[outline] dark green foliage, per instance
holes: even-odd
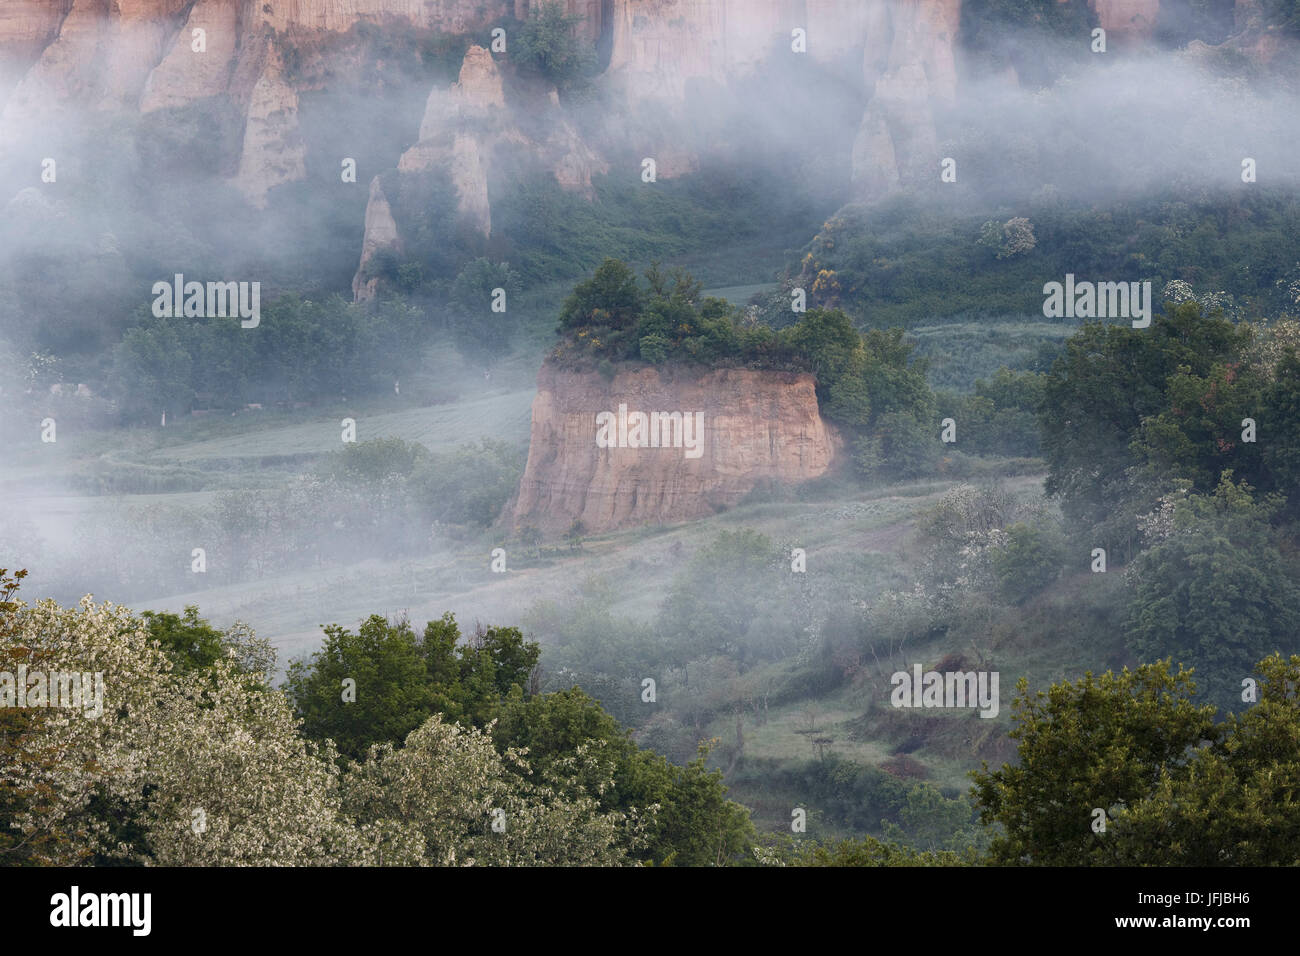
[[[1032,696],[1022,680],[1015,705],[1019,763],[976,773],[974,792],[984,822],[1000,824],[1004,831],[991,842],[991,863],[1058,866],[1083,865],[1205,866],[1296,865],[1300,860],[1300,828],[1295,811],[1295,794],[1300,782],[1300,657],[1271,656],[1257,664],[1257,699],[1243,712],[1214,724],[1214,707],[1194,704],[1195,685],[1187,671],[1171,672],[1167,661],[1054,686]],[[1095,810],[1103,811],[1106,832],[1094,831]]]
[[[1041,591],[1060,576],[1066,557],[1067,542],[1055,526],[1017,523],[1007,527],[1007,541],[993,554],[993,569],[1002,597],[1014,603],[1023,603]]]
[[[964,44],[995,65],[1014,65],[1019,76],[1031,83],[1044,86],[1056,77],[1065,63],[1082,60],[1088,55],[1088,36],[1098,19],[1084,0],[972,0],[961,8],[961,34]]]
[[[998,218],[1027,217],[1032,222],[1036,243],[1032,251],[997,261],[978,241],[982,224],[989,219],[987,205],[927,206],[908,198],[886,199],[869,207],[850,206],[835,215],[806,247],[802,258],[787,265],[788,284],[810,289],[809,307],[825,304],[813,290],[815,280],[823,270],[831,274],[838,292],[834,301],[862,327],[929,326],[943,319],[1023,316],[1038,324],[1074,324],[1072,319],[1043,317],[1043,284],[1048,278],[1060,281],[1067,272],[1082,278],[1127,281],[1151,280],[1159,310],[1159,294],[1169,280],[1185,279],[1200,289],[1222,290],[1260,315],[1295,310],[1278,283],[1300,258],[1300,204],[1291,192],[1227,190],[1211,197],[1176,192],[1116,202],[1049,200],[1045,195],[1016,190],[1006,195]],[[995,184],[1005,178],[1006,142],[979,129],[962,164],[963,174]],[[1072,158],[1054,157],[1051,175],[1027,172],[1025,181],[1067,183],[1095,178],[1095,167],[1070,169]],[[774,305],[789,314],[789,292]],[[1087,31],[1079,37],[1078,48],[1088,55]]]
[[[1103,809],[1107,819],[1148,795],[1164,773],[1177,772],[1191,749],[1212,735],[1214,707],[1195,705],[1189,697],[1194,687],[1187,672],[1170,673],[1167,664],[1159,663],[1117,676],[1110,673],[1051,686],[1048,691],[1031,694],[1023,678],[1018,685],[1011,736],[1019,745],[1019,763],[974,773],[974,792],[984,824],[1000,823],[1004,832],[993,840],[989,856],[996,863],[1069,866],[1104,864],[1114,859],[1111,839],[1092,830],[1094,808]]]
[[[907,805],[909,793],[913,786],[876,767],[827,754],[824,760],[812,760],[800,763],[748,760],[736,771],[734,785],[737,790],[754,793],[754,800],[763,799],[786,807],[780,815],[783,828],[789,828],[790,806],[813,808],[818,812],[810,814],[808,836],[814,837],[847,833],[880,833],[882,821],[898,822],[900,813]]]
[[[591,278],[579,283],[563,307],[559,331],[566,336],[552,357],[565,366],[605,368],[604,363],[640,360],[655,364],[680,363],[807,371],[814,373],[821,412],[847,430],[854,441],[860,468],[865,475],[912,476],[930,469],[938,455],[934,397],[926,381],[924,363],[916,361],[901,329],[857,331],[846,314],[838,309],[811,309],[800,315],[798,321],[779,330],[757,323],[719,298],[700,299],[700,284],[680,270],[667,274],[654,262],[645,274],[647,286],[644,290],[630,268],[618,260],[606,259]],[[1002,382],[1003,391],[1014,394],[1016,388]]]
[[[1280,505],[1276,499],[1257,500],[1246,483],[1232,484],[1227,472],[1213,495],[1191,495],[1175,505],[1171,528],[1134,561],[1126,636],[1135,654],[1147,661],[1169,657],[1196,670],[1198,682],[1213,702],[1224,708],[1239,700],[1240,682],[1256,661],[1275,649],[1287,654],[1300,648],[1300,586],[1296,585],[1297,570],[1279,551],[1270,521]]]
[[[560,316],[561,329],[568,329],[592,326],[617,330],[626,329],[635,323],[639,317],[643,306],[643,298],[635,274],[625,263],[607,257],[590,278],[578,284],[565,303]]]
[[[575,28],[584,21],[582,16],[565,14],[563,5],[555,0],[544,0],[517,29],[510,38],[510,58],[524,71],[538,74],[562,90],[585,80],[596,67],[596,51],[575,35]]]
[[[864,477],[871,479],[907,479],[934,473],[941,456],[942,445],[939,440],[938,421],[923,421],[908,413],[889,413],[878,418],[873,429],[855,441],[853,446],[855,466]]]
[[[434,712],[481,727],[495,716],[504,697],[515,687],[526,688],[541,649],[536,644],[525,642],[517,628],[492,628],[480,630],[463,642],[455,619],[448,613],[417,634],[407,621],[391,622],[376,614],[365,620],[355,634],[335,624],[324,627],[325,639],[320,650],[289,665],[286,688],[303,720],[303,733],[314,739],[333,738],[344,758],[361,759],[371,744],[387,741],[398,745]],[[355,701],[345,701],[344,693],[354,685]]]
[[[530,769],[544,777],[584,747],[596,764],[567,778],[567,786],[599,801],[603,809],[640,810],[657,803],[660,807],[645,847],[636,855],[644,861],[687,866],[734,862],[748,852],[754,833],[744,808],[728,800],[720,773],[707,770],[702,758],[680,768],[651,750],[638,748],[627,731],[592,698],[577,688],[529,697],[514,692],[505,702],[493,734],[498,747],[527,747]],[[601,777],[601,768],[612,769],[615,787],[600,793],[593,783]]]
[[[656,844],[670,852],[661,862],[679,866],[721,865],[743,861],[749,856],[753,835],[753,828],[745,808],[726,799],[727,788],[722,784],[723,772],[707,768],[707,747],[701,746],[698,757],[683,767],[665,763],[670,776],[671,790],[656,820],[654,839]]]
[[[1016,373],[1002,367],[991,379],[975,381],[974,395],[939,395],[939,416],[953,418],[957,424],[961,448],[968,453],[980,455],[1001,455],[1009,457],[1028,457],[1037,455],[1041,452],[1038,417],[1047,376],[1032,371]]]
[[[475,445],[467,445],[450,452],[430,454],[411,479],[411,486],[418,506],[430,521],[486,527],[497,519],[510,496],[516,491],[526,460],[526,449],[486,439]]]
[[[392,389],[393,382],[420,361],[418,345],[428,337],[420,313],[393,300],[357,306],[336,296],[319,303],[293,295],[263,304],[259,326],[245,330],[235,318],[147,319],[127,333],[114,352],[107,388],[118,399],[124,421],[156,423],[161,413],[186,414],[195,406],[195,394],[211,395],[212,408],[237,408],[246,403],[316,400]]]
[[[1240,431],[1239,420],[1229,435],[1195,422],[1195,438],[1182,439],[1186,416],[1198,407],[1175,404],[1175,392],[1185,400],[1191,378],[1223,377],[1249,340],[1249,330],[1222,319],[1204,317],[1196,303],[1168,307],[1146,330],[1091,322],[1070,339],[1048,375],[1040,417],[1043,448],[1049,467],[1047,492],[1059,496],[1066,516],[1087,527],[1110,518],[1119,503],[1146,494],[1129,473],[1147,459],[1176,470],[1167,479],[1191,472],[1204,483],[1211,468],[1224,464],[1219,439],[1235,439]],[[1154,423],[1143,441],[1142,427],[1149,418]],[[1151,504],[1139,497],[1137,506],[1144,510]]]
[[[810,202],[800,176],[783,176],[766,170],[738,178],[735,167],[705,168],[695,175],[645,185],[635,173],[641,154],[625,158],[634,175],[593,176],[594,203],[577,192],[563,190],[550,170],[524,166],[501,183],[499,203],[493,193],[493,233],[506,238],[502,254],[528,283],[575,279],[597,268],[607,256],[638,264],[695,252],[743,248],[762,242],[772,245],[772,256],[799,245],[819,226],[824,203]]]
[[[418,466],[429,459],[430,453],[423,445],[394,438],[380,438],[357,443],[349,443],[342,449],[327,456],[320,467],[320,474],[336,481],[352,484],[364,484],[378,482],[391,476],[406,478],[411,476]]]
[[[186,605],[183,616],[168,612],[145,611],[140,614],[147,624],[150,637],[157,640],[172,661],[175,671],[179,673],[205,668],[219,658],[226,643],[224,634],[199,617],[197,605]]]
[[[458,349],[468,358],[475,359],[496,357],[509,352],[511,336],[515,326],[514,314],[510,309],[511,302],[520,290],[520,280],[507,263],[494,263],[485,258],[478,258],[468,263],[457,276],[451,288],[449,306],[449,324]],[[505,294],[501,301],[505,311],[494,309],[498,288]]]
[[[863,838],[823,843],[812,843],[792,848],[788,855],[783,857],[791,865],[821,867],[905,867],[928,866],[963,866],[976,864],[977,860],[948,851],[917,851],[909,847],[868,836]]]
[[[1293,516],[1300,513],[1300,494],[1295,493],[1300,487],[1300,358],[1293,349],[1287,349],[1275,370],[1273,381],[1266,386],[1261,397],[1261,413],[1257,416],[1266,437],[1261,440],[1263,444],[1263,476],[1268,488],[1288,496],[1288,515]]]

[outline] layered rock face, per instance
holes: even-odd
[[[871,198],[908,183],[931,171],[937,162],[937,133],[931,109],[940,103],[951,103],[957,95],[957,76],[954,51],[960,22],[961,0],[909,0],[899,3],[875,3],[864,46],[863,79],[873,89],[852,151],[853,184],[862,198]]]
[[[610,381],[596,372],[583,373],[561,370],[548,363],[541,370],[533,406],[529,458],[518,492],[502,517],[515,528],[533,526],[546,533],[566,532],[577,519],[589,532],[696,519],[735,505],[761,482],[799,483],[827,473],[835,456],[837,440],[819,414],[814,377],[808,374],[721,368],[702,373],[645,368],[622,370]],[[638,433],[634,412],[647,414],[680,412],[685,435],[656,417],[656,434]],[[597,417],[609,412],[603,432]],[[643,447],[657,437],[661,447]],[[677,445],[669,435],[684,438]],[[697,435],[693,424],[703,423]]]
[[[1137,42],[1149,38],[1154,29],[1159,12],[1160,0],[1091,0],[1090,5],[1098,17],[1099,25],[1121,42]]]
[[[459,221],[448,226],[487,239],[493,235],[491,184],[504,156],[534,158],[563,188],[593,197],[592,177],[610,171],[609,159],[627,150],[656,158],[659,179],[694,172],[709,149],[733,155],[747,144],[711,141],[709,121],[689,112],[712,90],[743,83],[774,57],[791,57],[792,31],[803,31],[804,56],[832,69],[845,88],[861,89],[865,105],[850,149],[837,147],[834,160],[851,170],[852,199],[869,201],[934,176],[941,138],[934,115],[958,98],[957,46],[963,0],[562,0],[567,13],[583,18],[578,30],[602,55],[603,131],[575,124],[553,88],[518,80],[509,65],[511,54],[470,45],[457,82],[430,90],[417,141],[400,156],[398,173],[445,169],[457,192]],[[233,107],[238,146],[222,169],[252,206],[264,206],[270,189],[306,178],[308,159],[299,126],[300,96],[357,66],[356,49],[340,36],[362,24],[383,31],[427,31],[472,36],[485,45],[494,26],[529,15],[542,0],[0,0],[0,153],[32,132],[38,139],[61,125],[60,109],[157,111]],[[1090,0],[1101,24],[1119,45],[1143,43],[1151,36],[1160,0]],[[364,267],[376,251],[402,243],[381,187],[372,188],[354,293],[360,299],[375,293]],[[1264,62],[1279,42],[1276,32],[1250,26],[1259,19],[1259,0],[1236,0],[1239,33],[1228,45]],[[205,47],[196,51],[195,31],[203,31]]]
[[[514,0],[5,0],[0,5],[0,145],[39,130],[66,110],[133,110],[143,114],[166,108],[184,108],[213,97],[224,97],[236,106],[244,121],[242,153],[234,182],[254,206],[263,205],[267,190],[306,176],[296,118],[303,81],[290,76],[284,65],[289,56],[298,61],[329,42],[330,38],[364,23],[395,30],[415,29],[460,34],[486,30],[514,11]]]
[[[870,95],[851,156],[855,192],[862,198],[873,198],[909,182],[934,165],[937,136],[931,109],[937,102],[950,103],[958,92],[955,56],[962,0],[614,0],[612,19],[604,27],[612,32],[612,52],[607,75],[629,98],[682,103],[697,83],[725,85],[759,66],[767,57],[790,51],[795,29],[803,30],[807,57],[829,63],[862,49],[860,83]],[[694,166],[689,160],[672,164],[686,171]],[[1098,0],[1113,3],[1134,3],[1146,0]]]
[[[457,81],[449,87],[431,90],[420,126],[419,141],[404,152],[398,163],[398,174],[437,169],[447,173],[457,194],[457,225],[487,239],[493,233],[489,180],[499,150],[522,152],[536,158],[550,170],[560,187],[592,197],[592,174],[607,172],[608,164],[580,138],[552,91],[549,97],[532,96],[527,103],[508,103],[502,73],[490,51],[474,44],[466,52]],[[352,283],[355,300],[369,299],[376,293],[376,281],[367,275],[367,265],[382,248],[400,249],[401,239],[378,177],[372,183],[367,211],[361,259]],[[531,129],[545,129],[545,136],[524,134],[517,120],[522,113],[532,115]]]

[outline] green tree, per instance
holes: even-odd
[[[566,794],[593,797],[603,810],[645,817],[644,843],[630,852],[646,862],[703,865],[732,861],[745,854],[754,835],[747,811],[727,798],[721,774],[709,772],[696,762],[684,768],[673,765],[662,755],[637,746],[627,731],[593,699],[577,687],[568,690],[526,698],[515,691],[506,699],[492,734],[499,749],[527,748],[530,769],[544,774],[564,768],[576,753],[584,752],[589,763],[567,777]]]
[[[513,59],[522,70],[538,73],[562,90],[573,86],[584,80],[594,67],[596,60],[594,50],[576,37],[575,28],[584,21],[580,15],[569,16],[565,14],[563,5],[555,0],[546,0],[533,10],[511,39]]]
[[[1252,664],[1274,649],[1294,649],[1300,621],[1300,588],[1295,583],[1295,573],[1278,548],[1269,521],[1281,504],[1274,498],[1255,499],[1249,484],[1234,484],[1226,471],[1212,496],[1192,494],[1175,505],[1172,528],[1134,561],[1126,635],[1130,648],[1143,660],[1170,657],[1196,670],[1202,685],[1214,688],[1209,698],[1223,705],[1233,700]]]
[[[380,482],[391,476],[407,477],[413,474],[421,464],[427,462],[430,456],[427,448],[422,445],[397,438],[379,438],[347,444],[343,449],[329,454],[319,469],[323,476],[342,482],[364,485]]]
[[[1002,595],[1005,599],[1017,604],[1024,603],[1058,578],[1065,560],[1066,544],[1058,529],[1053,526],[1019,522],[1006,527],[1007,541],[993,552],[992,568]]]
[[[1040,865],[1205,866],[1296,865],[1300,860],[1300,817],[1295,808],[1300,785],[1300,657],[1273,655],[1256,664],[1256,700],[1244,711],[1215,724],[1212,706],[1196,706],[1191,699],[1197,689],[1188,671],[1170,672],[1168,661],[1140,667],[1135,671],[1055,685],[1030,697],[1025,680],[1020,681],[1013,737],[1020,740],[1018,765],[973,774],[982,821],[1003,827],[991,844],[990,860],[994,863]],[[1105,832],[1094,831],[1095,809],[1104,810]]]
[[[113,351],[110,388],[119,401],[123,416],[133,422],[157,423],[163,413],[170,413],[173,418],[190,410],[194,392],[192,381],[192,356],[187,349],[181,331],[164,321],[155,322],[128,331]]]
[[[1158,662],[1116,675],[1108,671],[1099,677],[1089,673],[1075,683],[1063,682],[1031,695],[1026,678],[1018,682],[1010,737],[1018,742],[1018,762],[990,771],[987,764],[973,774],[973,792],[982,822],[1002,827],[989,846],[990,861],[999,864],[1065,866],[1093,865],[1117,862],[1110,835],[1094,832],[1094,811],[1101,808],[1107,821],[1151,794],[1164,775],[1183,775],[1190,750],[1214,736],[1213,705],[1196,706],[1190,698],[1196,689],[1187,670],[1170,673],[1168,662]]]
[[[494,263],[482,257],[470,261],[460,272],[452,285],[449,301],[449,324],[458,349],[467,357],[473,359],[489,359],[509,352],[511,336],[516,324],[510,306],[520,288],[519,278],[507,263]],[[504,311],[497,311],[496,302],[503,302]],[[497,290],[505,292],[503,300]]]
[[[377,614],[366,619],[355,634],[335,624],[324,628],[326,639],[318,652],[290,664],[285,687],[303,719],[303,733],[316,740],[333,739],[344,757],[360,759],[375,742],[397,744],[435,712],[472,726],[483,727],[497,715],[502,699],[514,689],[528,690],[540,652],[539,644],[525,641],[518,628],[484,627],[464,639],[451,613],[427,623],[423,633],[418,635],[407,621],[391,622]],[[345,680],[355,681],[355,701],[344,700]]]
[[[590,278],[578,284],[563,306],[560,319],[561,330],[589,326],[623,329],[634,326],[643,309],[643,295],[634,272],[623,262],[607,257]]]
[[[342,756],[359,760],[374,742],[402,740],[425,721],[433,711],[433,690],[417,636],[407,621],[393,623],[377,614],[363,621],[356,634],[336,624],[323,627],[325,639],[320,649],[308,658],[290,663],[285,687],[303,719],[303,733],[314,739],[333,739]]]
[[[937,422],[923,422],[910,414],[902,412],[889,412],[879,417],[867,434],[854,443],[854,462],[860,473],[869,478],[888,478],[907,479],[931,474],[936,469],[943,447],[939,439]]]
[[[1296,489],[1300,489],[1300,357],[1294,349],[1286,349],[1281,360],[1277,363],[1272,381],[1266,386],[1262,399],[1263,412],[1257,417],[1268,438],[1264,441],[1263,459],[1267,477],[1267,488],[1288,495],[1289,512],[1294,515],[1300,510],[1300,494],[1296,494]]]
[[[674,798],[661,808],[656,819],[655,838],[661,846],[671,847],[672,851],[663,862],[678,866],[726,865],[746,858],[752,853],[753,827],[746,808],[726,799],[721,770],[708,770],[707,763],[708,745],[700,745],[698,757],[683,767],[668,764],[672,777],[671,791]]]
[[[1149,505],[1148,489],[1134,479],[1134,472],[1143,462],[1138,435],[1144,421],[1173,409],[1168,384],[1174,375],[1209,376],[1216,365],[1235,360],[1249,340],[1250,332],[1222,319],[1204,317],[1195,302],[1169,307],[1145,329],[1134,329],[1126,325],[1086,324],[1070,338],[1048,374],[1040,414],[1043,450],[1049,469],[1046,487],[1049,494],[1059,496],[1063,512],[1074,523],[1086,528],[1099,526],[1134,503]],[[1124,543],[1099,540],[1095,543],[1120,549]]]
[[[158,641],[179,673],[208,667],[222,656],[231,643],[228,633],[215,628],[205,619],[200,618],[198,606],[187,604],[182,615],[166,612],[143,611],[140,616],[148,626],[149,637]]]
[[[1300,679],[1300,657],[1273,655],[1258,663],[1258,700],[1242,713],[1229,715],[1210,744],[1197,750],[1188,762],[1184,773],[1164,773],[1148,797],[1123,814],[1114,826],[1115,862],[1125,865],[1206,866],[1300,866],[1300,743],[1300,701],[1296,700]]]

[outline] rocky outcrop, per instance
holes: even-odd
[[[267,190],[305,175],[296,127],[297,100],[302,80],[288,76],[284,66],[286,50],[301,59],[362,22],[400,30],[417,29],[462,34],[498,24],[515,9],[513,0],[4,0],[0,5],[0,143],[19,141],[63,109],[128,109],[148,113],[224,95],[244,112],[244,141],[235,185],[256,205],[263,205]],[[206,50],[193,50],[193,30],[205,30]]]
[[[161,62],[152,70],[146,82],[140,102],[140,112],[146,113],[159,109],[182,106],[228,90],[231,73],[235,63],[240,36],[238,7],[224,0],[198,0]],[[201,54],[194,51],[194,30],[204,30],[206,49]]]
[[[689,100],[695,91],[726,85],[759,67],[767,58],[790,54],[793,29],[805,30],[806,56],[821,62],[833,62],[862,50],[860,82],[871,94],[851,156],[855,190],[860,198],[874,198],[914,179],[920,169],[932,167],[937,136],[932,111],[937,102],[951,102],[956,94],[955,50],[960,22],[961,0],[753,0],[614,0],[612,17],[605,27],[612,32],[612,52],[607,73],[609,82],[631,101],[651,100],[678,105]],[[693,170],[699,164],[674,144],[681,136],[667,128],[660,143],[647,143],[647,153],[659,160],[657,174],[664,178]],[[1138,3],[1146,0],[1098,0],[1116,3]]]
[[[73,0],[7,0],[0,8],[0,52],[7,56],[27,56],[33,59],[57,31],[60,21],[71,9]]]
[[[260,74],[252,89],[247,108],[243,144],[236,181],[237,186],[254,207],[265,207],[267,191],[277,186],[302,179],[305,175],[305,148],[298,126],[298,97],[296,91],[285,79],[283,65],[277,48],[272,45],[268,49]]]
[[[807,56],[826,62],[860,48],[886,4],[883,0],[738,0],[613,0],[611,21],[602,25],[610,33],[612,46],[608,74],[637,96],[681,100],[692,81],[704,80],[724,84],[759,65],[767,56],[790,52],[794,29],[803,29]]]
[[[381,23],[386,20],[399,21],[405,25],[451,33],[466,33],[497,21],[513,10],[513,0],[270,0],[256,0],[256,6],[267,24],[280,33],[293,30],[345,32],[361,21]]]
[[[365,217],[365,229],[360,264],[352,284],[354,299],[359,301],[372,298],[376,292],[377,278],[367,277],[367,267],[378,251],[392,249],[400,252],[401,244],[396,223],[379,177],[375,177],[371,182]]]
[[[619,156],[625,175],[635,176],[642,157],[653,157],[662,180],[696,171],[710,149],[733,158],[748,143],[715,139],[707,115],[690,113],[712,90],[737,85],[772,58],[790,57],[793,30],[805,30],[806,57],[827,65],[866,101],[851,143],[833,149],[834,164],[850,163],[855,200],[873,200],[935,173],[941,136],[934,117],[957,96],[956,52],[962,0],[562,0],[566,12],[583,18],[579,32],[596,44],[603,68],[604,130],[574,123],[554,92],[535,79],[523,84],[508,66],[510,55],[470,46],[455,84],[442,84],[428,96],[417,142],[400,156],[400,173],[442,169],[452,178],[458,198],[458,227],[485,240],[493,234],[491,185],[528,161],[542,164],[562,187],[593,197],[592,177],[610,170],[605,158]],[[362,31],[439,31],[483,38],[510,15],[524,19],[541,0],[0,0],[0,154],[52,129],[75,129],[59,109],[138,110],[148,117],[166,110],[210,109],[220,124],[220,168],[255,207],[265,205],[270,189],[306,177],[306,148],[297,123],[301,97],[361,64]],[[1116,43],[1147,41],[1154,28],[1160,0],[1090,0],[1100,21]],[[1267,63],[1282,42],[1279,31],[1265,28],[1259,0],[1236,0],[1236,34],[1223,46]],[[194,29],[207,34],[203,53],[192,50]],[[194,116],[153,118],[182,127]],[[383,223],[392,216],[367,213],[367,222]]]
[[[436,87],[428,96],[417,142],[403,153],[398,164],[399,175],[438,169],[448,175],[457,195],[457,220],[446,224],[449,233],[462,230],[486,240],[493,233],[489,184],[499,152],[532,156],[549,168],[560,186],[593,197],[592,174],[608,171],[608,164],[581,138],[565,114],[553,89],[548,96],[519,91],[520,103],[509,103],[503,75],[490,51],[477,45],[468,48],[457,81],[448,88]],[[367,209],[364,245],[368,249],[394,245],[387,235],[393,218],[381,193],[377,200],[373,187],[370,203],[383,202],[384,210]],[[356,299],[372,298],[376,282],[364,274],[369,255],[365,251],[352,285]],[[531,136],[522,130],[519,120],[526,115]],[[380,231],[372,236],[372,222]]]
[[[428,97],[420,128],[420,140],[400,156],[398,173],[412,173],[436,168],[447,172],[456,191],[458,222],[448,226],[465,227],[484,238],[491,235],[491,210],[488,189],[489,166],[493,149],[504,140],[527,145],[527,140],[509,126],[503,115],[506,106],[502,77],[490,53],[483,47],[471,46],[465,55],[457,81],[448,88],[435,88]],[[367,208],[365,245],[372,245],[371,227],[372,212]],[[373,282],[359,286],[360,270],[353,289],[365,288],[362,298],[373,294]],[[376,220],[387,230],[387,221],[380,215]],[[366,260],[363,252],[362,271]]]
[[[1099,24],[1107,33],[1108,41],[1117,41],[1121,43],[1135,43],[1147,40],[1154,30],[1160,7],[1159,0],[1091,0],[1090,5],[1098,17]]]
[[[596,373],[565,371],[547,363],[539,374],[537,395],[533,404],[529,457],[519,490],[503,516],[513,528],[532,526],[548,534],[566,531],[578,520],[589,532],[696,519],[735,505],[761,482],[797,483],[826,474],[836,454],[836,440],[820,415],[812,375],[730,368],[699,372],[651,367],[621,370],[610,380]],[[686,440],[675,448],[665,435],[660,447],[598,447],[598,412],[618,416],[622,405],[627,413],[682,412],[684,417],[700,413],[703,427],[698,437],[698,457],[693,457]],[[618,425],[608,433],[617,446]],[[624,445],[638,444],[635,435]]]
[[[953,102],[957,91],[955,53],[961,12],[961,0],[907,0],[897,3],[877,5],[864,48],[863,82],[873,89],[854,144],[852,158],[853,183],[858,197],[870,199],[917,180],[922,174],[933,170],[938,162],[937,137],[933,115],[934,106]]]

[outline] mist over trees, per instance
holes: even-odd
[[[1150,28],[1092,47],[1104,18],[1085,0],[964,0],[952,35],[898,21],[883,3],[869,45],[813,32],[806,56],[783,28],[732,70],[751,20],[737,4],[677,64],[669,33],[708,3],[658,26],[634,3],[619,29],[654,56],[611,60],[612,30],[553,2],[512,5],[500,49],[487,29],[361,19],[317,42],[269,29],[275,109],[252,124],[229,89],[150,111],[70,103],[1,139],[0,255],[0,781],[0,865],[113,866],[1252,866],[1300,864],[1300,698],[1300,206],[1296,192],[1298,0],[1158,3]],[[687,378],[721,367],[810,375],[835,455],[827,473],[796,487],[769,481],[699,520],[612,530],[510,526],[529,453],[530,408],[544,363],[603,382],[645,368]],[[150,290],[180,274],[196,280],[260,281],[260,321],[154,310]],[[1151,324],[1046,313],[1047,282],[1151,283]],[[1001,711],[892,701],[894,677],[1002,675]],[[17,672],[76,671],[85,703],[102,674],[104,712],[93,719],[19,698]],[[245,156],[288,118],[269,189],[250,195]],[[615,476],[636,499],[690,493],[691,472],[668,487]],[[563,468],[566,493],[599,495]],[[0,115],[13,89],[0,62]]]

